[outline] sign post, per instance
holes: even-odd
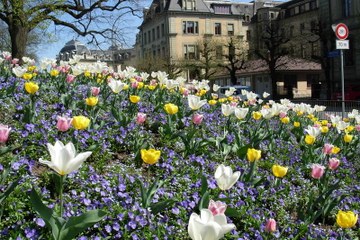
[[[336,25],[335,30],[336,38],[337,36],[338,40],[336,40],[336,49],[339,49],[340,51],[341,63],[341,75],[342,95],[342,117],[344,120],[345,114],[345,96],[344,77],[344,63],[343,50],[345,49],[349,49],[349,41],[345,39],[347,39],[349,32],[348,28],[345,24],[341,23],[340,23]]]

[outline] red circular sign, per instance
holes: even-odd
[[[339,40],[343,40],[347,39],[348,35],[349,35],[349,31],[348,27],[344,24],[343,23],[339,23],[339,25],[338,23],[335,29],[335,33],[337,37]]]

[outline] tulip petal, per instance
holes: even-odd
[[[230,189],[238,180],[240,176],[240,172],[238,171],[233,174],[232,175],[228,183],[228,184],[227,188]]]
[[[212,221],[213,221],[213,215],[211,211],[207,209],[202,209],[200,213],[202,222],[206,223]]]
[[[93,153],[91,152],[85,152],[78,154],[76,157],[67,162],[67,164],[65,170],[65,174],[67,174],[77,170],[81,167],[81,164]]]
[[[215,179],[216,179],[220,178],[223,174],[225,166],[222,164],[218,166],[216,170],[214,175]]]
[[[202,237],[203,240],[219,240],[222,236],[222,230],[220,225],[219,225],[215,222],[210,222],[203,226],[201,233]]]
[[[72,142],[68,142],[70,143],[66,144],[65,148],[66,148],[70,156],[70,159],[75,158],[76,154],[76,150],[74,144]]]
[[[198,214],[194,213],[192,213],[189,220],[188,231],[189,235],[192,240],[202,240],[202,238],[199,229],[200,231],[202,229],[202,225],[201,220]]]
[[[61,170],[52,162],[51,161],[47,161],[40,159],[39,158],[39,162],[46,165],[58,173],[61,174]]]

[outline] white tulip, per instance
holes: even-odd
[[[233,112],[234,114],[235,108],[236,107],[234,107],[229,104],[222,104],[221,108],[222,110],[223,115],[226,116],[230,116]]]
[[[219,90],[220,86],[216,84],[214,84],[213,87],[213,91],[216,92]]]
[[[266,98],[270,96],[270,94],[266,92],[263,93],[263,98]]]
[[[225,214],[221,214],[213,216],[210,210],[206,209],[202,209],[200,213],[200,217],[197,213],[192,213],[189,220],[188,231],[189,235],[192,240],[218,240],[222,238],[225,234],[229,232],[233,229],[235,229],[235,224],[228,224]]]
[[[21,78],[27,71],[27,69],[20,66],[15,66],[17,67],[12,68],[12,72],[17,76],[15,77]]]
[[[237,171],[233,173],[233,171],[230,166],[226,166],[222,164],[217,167],[217,168],[214,176],[218,186],[221,190],[227,190],[231,188],[238,180],[240,176],[240,172],[238,171]]]
[[[112,78],[111,78],[108,84],[108,85],[112,90],[114,93],[118,93],[123,90],[126,85],[124,82],[115,80]]]
[[[317,137],[321,132],[320,128],[318,127],[314,127],[309,125],[307,129],[304,130],[306,133],[314,137]]]
[[[249,112],[249,108],[235,108],[235,109],[234,113],[237,118],[240,119],[244,119],[248,113]]]
[[[47,165],[61,175],[65,175],[70,173],[79,169],[81,165],[92,153],[90,151],[77,154],[74,146],[72,142],[70,142],[64,146],[64,145],[61,141],[57,141],[53,146],[49,142],[47,145],[51,158],[51,161],[45,161],[40,158],[40,163]]]
[[[202,100],[201,99],[199,96],[193,95],[189,95],[188,97],[188,101],[189,107],[193,110],[197,110],[201,108],[201,107],[207,103],[207,100],[206,99]]]

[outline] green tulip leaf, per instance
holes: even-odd
[[[150,209],[151,207],[151,212],[155,215],[160,212],[161,212],[166,209],[172,206],[175,202],[176,201],[172,199],[169,199],[156,203],[151,204]]]
[[[75,238],[76,236],[88,228],[92,226],[96,223],[100,221],[106,216],[106,212],[102,210],[92,210],[79,215],[81,216],[76,216],[70,217],[66,223],[63,226],[60,233],[59,240],[66,240]]]

